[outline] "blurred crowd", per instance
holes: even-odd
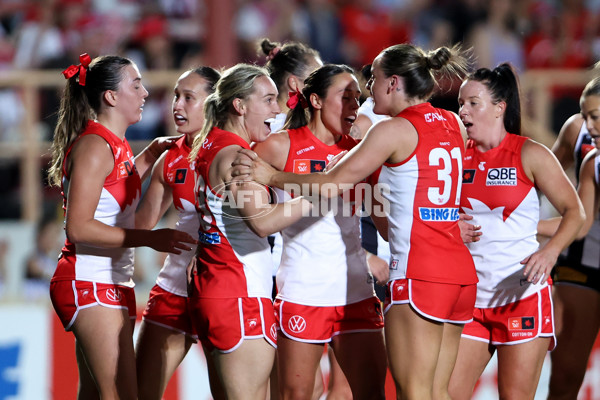
[[[492,67],[509,60],[520,72],[534,68],[558,68],[589,69],[600,57],[600,33],[596,21],[600,15],[600,0],[0,0],[0,73],[14,69],[47,69],[60,70],[77,63],[80,53],[87,52],[93,57],[102,54],[119,54],[133,59],[142,71],[181,70],[200,65],[220,66],[207,51],[209,38],[220,34],[213,31],[211,8],[227,6],[234,12],[228,21],[219,26],[233,38],[227,52],[234,55],[232,62],[249,62],[264,63],[264,56],[257,51],[257,41],[264,37],[280,42],[294,40],[303,42],[318,50],[325,62],[344,63],[358,69],[370,62],[380,50],[395,43],[410,42],[427,49],[459,43],[472,48],[476,66]],[[147,140],[169,133],[171,90],[150,88],[150,96],[146,102],[143,120],[128,129],[128,140]],[[22,136],[20,130],[25,111],[18,88],[0,87],[0,142],[18,142]],[[0,194],[6,201],[0,202],[0,218],[19,218],[19,160],[0,158]],[[40,90],[38,137],[43,141],[50,141],[55,124],[59,97],[55,88]],[[557,92],[552,114],[558,128],[570,114],[578,111],[578,98],[581,88],[567,92]],[[453,92],[445,101],[437,104],[451,110],[457,107]]]
[[[510,60],[519,68],[585,68],[598,59],[600,43],[596,21],[600,8],[599,0],[294,0],[218,0],[232,2],[236,13],[233,20],[238,41],[239,61],[257,61],[256,40],[265,36],[277,41],[294,40],[303,41],[319,51],[327,61],[359,67],[369,62],[383,48],[395,43],[410,42],[426,48],[433,48],[458,42],[472,44],[481,66],[494,66],[500,61]],[[135,59],[142,69],[178,69],[204,62],[203,51],[205,46],[208,2],[217,0],[3,0],[0,4],[0,70],[15,68],[44,68],[61,67],[76,60],[80,52],[87,51],[93,56],[100,54],[124,54]]]
[[[510,61],[520,72],[530,68],[587,68],[600,58],[600,33],[595,22],[600,14],[600,0],[266,0],[218,0],[222,4],[229,1],[235,13],[231,20],[233,27],[222,27],[235,31],[234,53],[238,61],[263,62],[257,51],[257,40],[265,36],[275,41],[297,40],[308,44],[320,52],[325,61],[346,64],[358,68],[370,62],[380,50],[395,43],[410,42],[431,49],[460,42],[473,49],[477,66],[492,67],[503,61]],[[61,69],[76,62],[80,53],[87,52],[93,57],[100,54],[120,54],[133,59],[142,70],[179,70],[202,64],[213,65],[206,55],[206,48],[209,2],[217,0],[1,0],[0,5],[0,71],[12,69]],[[143,121],[128,132],[129,140],[153,138],[164,133],[164,93],[151,93]],[[54,123],[55,99],[45,97],[42,101],[43,135],[49,140]],[[14,111],[0,115],[0,140],[11,140],[9,127],[18,125],[23,113]],[[0,96],[0,105],[15,104],[18,100],[13,92],[4,90]]]

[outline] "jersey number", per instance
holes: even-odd
[[[462,157],[460,148],[456,147],[449,151],[443,148],[436,148],[432,149],[429,155],[429,166],[443,166],[438,171],[438,180],[444,184],[440,193],[440,187],[432,187],[428,188],[428,198],[431,203],[438,205],[446,204],[450,198],[452,187],[452,159],[455,159],[458,167],[458,173],[457,175],[459,180],[456,192],[455,205],[459,205],[461,192],[462,166]]]

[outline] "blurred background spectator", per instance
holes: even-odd
[[[588,68],[600,57],[600,37],[597,26],[600,1],[594,0],[279,0],[3,0],[0,4],[0,71],[12,69],[60,69],[77,62],[78,55],[85,51],[92,55],[116,53],[130,57],[145,71],[179,70],[203,63],[212,64],[206,53],[206,41],[219,34],[210,30],[210,6],[216,3],[231,5],[233,26],[218,27],[235,32],[236,40],[230,43],[239,62],[262,62],[256,51],[256,41],[264,36],[280,42],[299,40],[320,51],[326,62],[345,63],[358,69],[371,61],[380,50],[395,43],[412,42],[431,49],[460,42],[473,47],[477,66],[492,67],[503,61],[511,61],[521,72],[533,68]],[[170,101],[164,92],[151,90],[143,120],[128,132],[130,140],[146,140],[166,133],[164,116],[168,111]],[[12,112],[0,111],[0,140],[18,140],[18,123],[23,112],[18,94],[8,88],[0,88],[0,104],[13,104]],[[56,93],[46,90],[41,99],[43,138],[49,140],[55,123]],[[554,93],[558,99],[572,95],[558,90]]]

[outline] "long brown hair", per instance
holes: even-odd
[[[101,109],[103,93],[107,90],[112,90],[116,91],[123,77],[124,68],[132,64],[131,60],[117,56],[102,56],[93,59],[88,68],[85,85],[79,85],[78,75],[73,76],[67,81],[59,107],[57,125],[54,131],[53,143],[51,147],[52,159],[48,178],[51,185],[60,186],[62,177],[62,168],[66,151],[71,144],[84,130],[89,120],[96,118]]]

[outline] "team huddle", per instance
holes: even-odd
[[[183,72],[175,86],[171,112],[179,137],[159,137],[135,157],[125,137],[126,128],[140,120],[147,92],[135,63],[119,56],[81,57],[81,63],[64,71],[67,82],[55,131],[50,179],[63,188],[67,239],[50,286],[51,301],[66,330],[75,333],[80,399],[161,399],[169,380],[193,344],[199,343],[205,351],[212,395],[216,399],[312,399],[324,392],[319,362],[327,346],[331,369],[328,393],[333,398],[384,399],[386,372],[392,374],[398,399],[470,399],[478,379],[493,355],[498,354],[498,390],[501,398],[534,398],[547,350],[563,359],[573,352],[556,332],[553,298],[574,289],[567,269],[585,271],[581,249],[596,216],[598,169],[594,137],[600,133],[600,82],[592,80],[581,95],[581,113],[569,120],[553,151],[521,134],[521,108],[518,76],[510,64],[468,71],[469,60],[457,45],[427,52],[407,43],[383,49],[366,71],[368,98],[361,106],[359,75],[349,66],[323,63],[317,52],[299,43],[277,44],[265,39],[259,44],[267,59],[265,67],[240,63],[221,72],[206,66]],[[133,248],[141,245],[169,253],[149,295],[136,345],[132,338],[136,314],[133,274]],[[441,77],[461,78],[457,113],[434,107],[430,102]],[[372,223],[390,248],[386,260],[362,248],[361,205],[365,204]],[[579,367],[571,363],[553,363],[550,395],[565,386],[565,376]],[[175,229],[153,229],[172,204],[179,214]],[[547,198],[560,216],[541,221],[538,191]],[[564,171],[574,161],[580,179],[577,191]],[[385,286],[385,302],[377,298],[373,283]],[[584,375],[568,378],[577,391]],[[142,182],[149,176],[150,182],[142,197]],[[590,268],[589,280],[597,279],[597,269]]]

